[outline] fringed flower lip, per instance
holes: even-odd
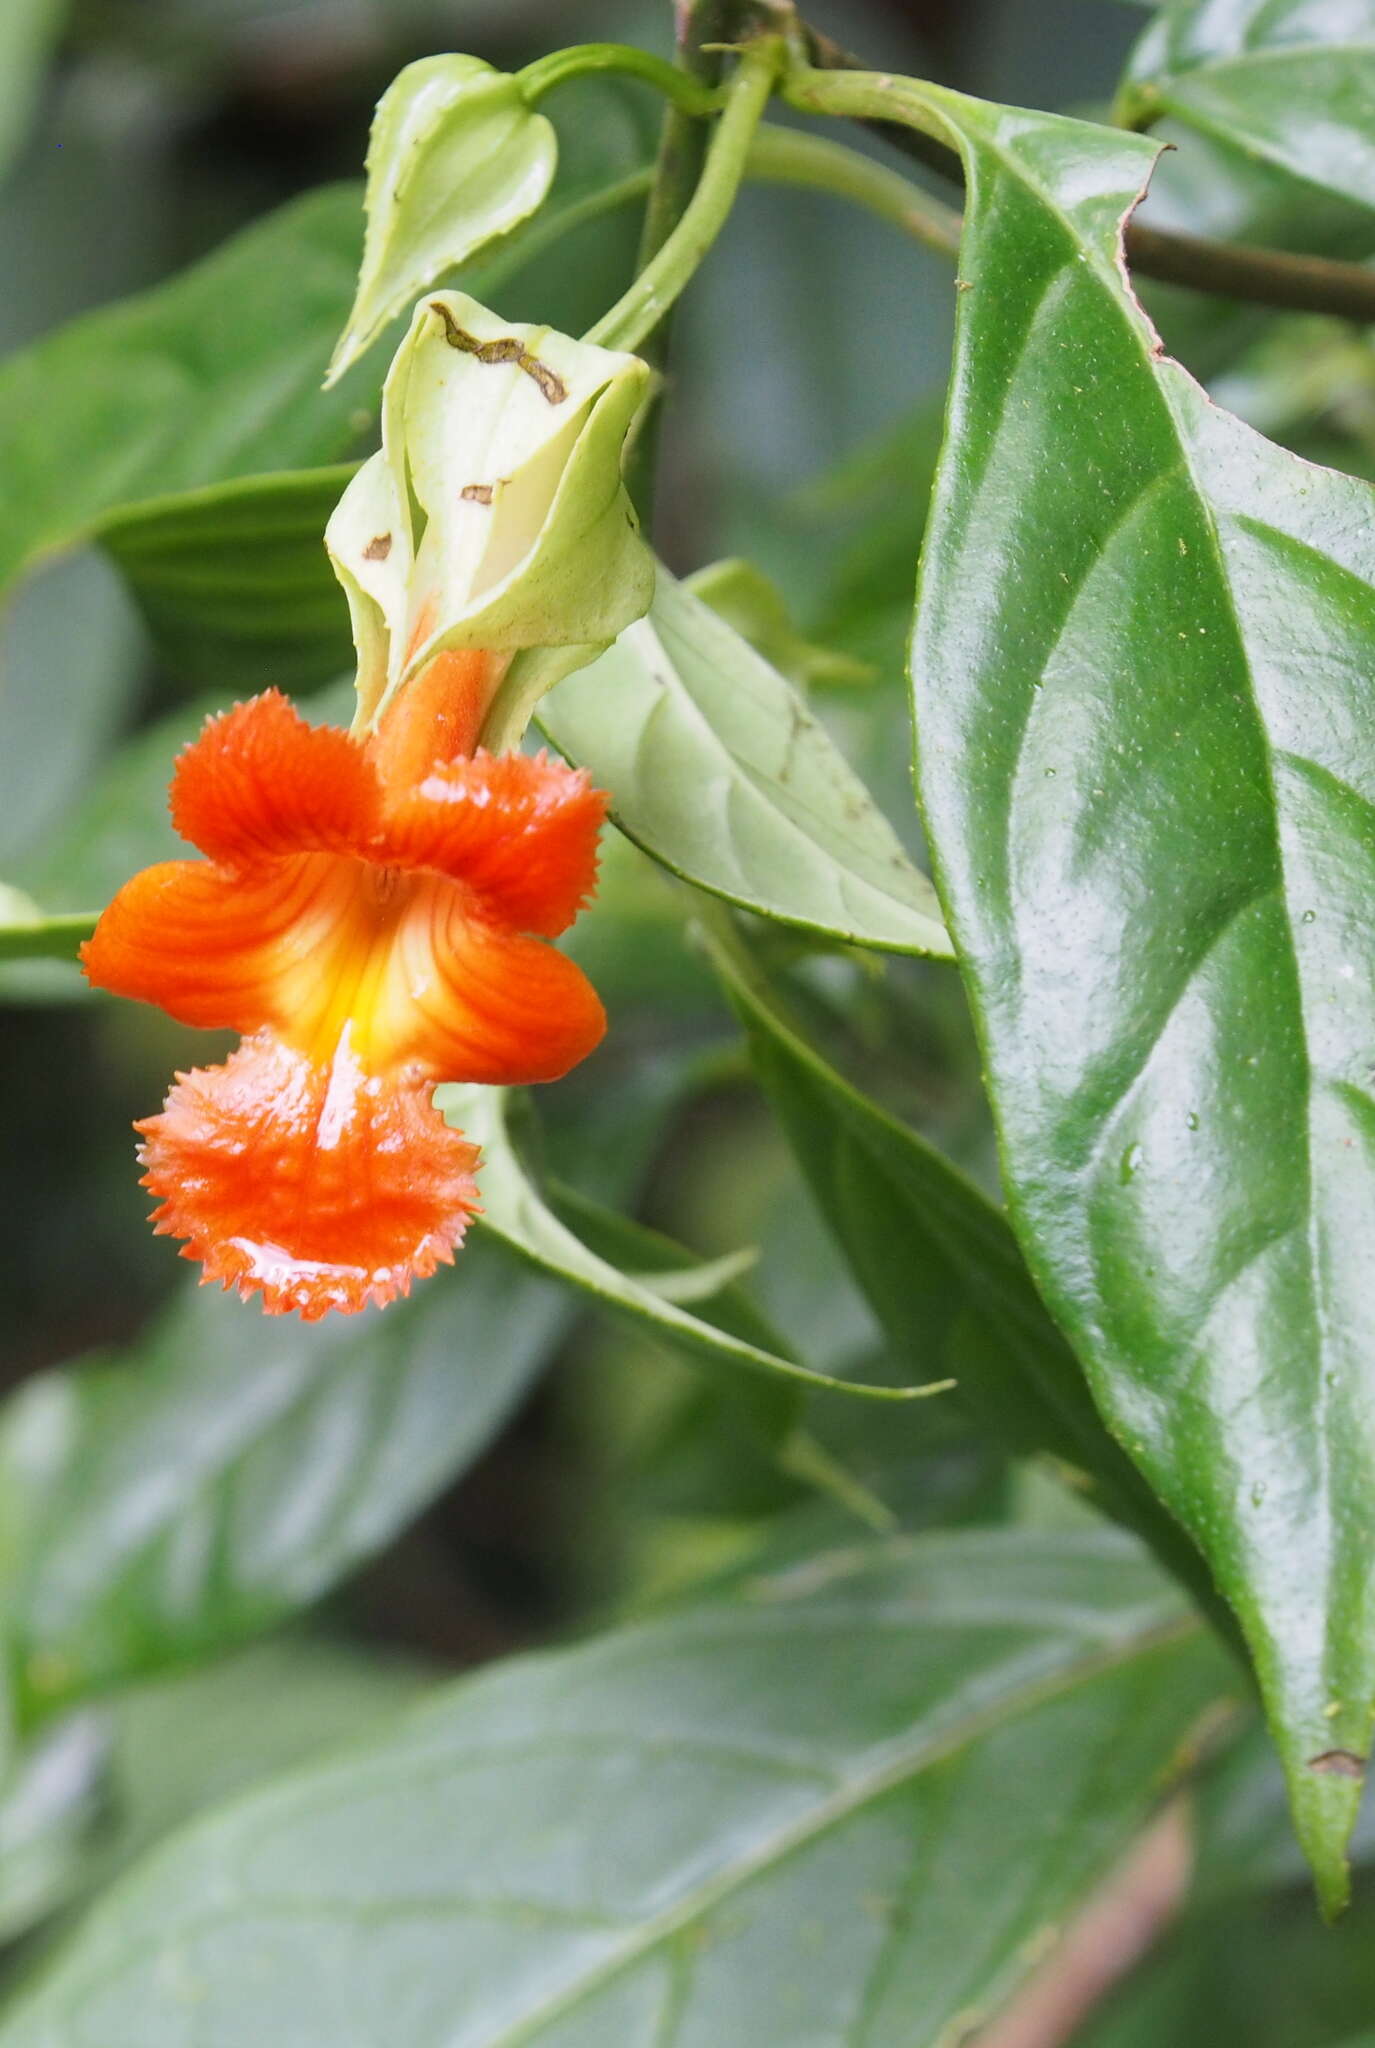
[[[439,1079],[513,1085],[557,1079],[595,1048],[606,1027],[601,1003],[580,968],[545,942],[567,929],[593,890],[606,799],[581,772],[541,756],[471,751],[491,686],[490,655],[443,653],[403,692],[365,744],[334,728],[312,728],[273,690],[212,719],[177,762],[170,795],[174,824],[208,858],[166,862],[140,872],[114,897],[82,954],[93,985],[154,1004],[188,1025],[234,1028],[245,1041],[224,1064],[179,1076],[162,1113],[137,1124],[157,1231],[183,1239],[182,1255],[204,1264],[203,1278],[307,1319],[388,1302],[453,1254],[477,1205],[477,1149],[444,1123],[429,1097]]]

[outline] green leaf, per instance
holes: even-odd
[[[372,1730],[434,1680],[433,1669],[326,1638],[295,1634],[217,1660],[208,1667],[137,1686],[104,1711],[84,1709],[46,1728],[0,1791],[0,1940],[20,1933],[54,1911],[91,1895],[180,1823],[263,1780]]]
[[[526,107],[518,81],[474,57],[448,53],[410,63],[395,77],[376,109],[368,150],[367,231],[356,299],[330,362],[327,382],[334,382],[394,318],[445,271],[460,264],[536,210],[546,196],[557,162],[557,139],[549,120]]]
[[[506,1127],[506,1090],[447,1084],[435,1090],[435,1102],[451,1125],[481,1147],[481,1229],[494,1234],[525,1259],[590,1295],[609,1311],[624,1316],[694,1362],[719,1369],[744,1367],[802,1388],[820,1388],[886,1400],[910,1398],[940,1389],[933,1387],[878,1387],[813,1371],[755,1339],[763,1334],[756,1317],[750,1335],[740,1335],[740,1303],[727,1292],[720,1323],[692,1313],[651,1281],[611,1264],[563,1222],[527,1174]],[[654,1265],[662,1267],[665,1240],[656,1240],[660,1250],[649,1255]],[[605,1222],[597,1233],[607,1243]],[[639,1237],[634,1225],[623,1228]]]
[[[1310,188],[1375,209],[1375,10],[1365,0],[1178,0],[1153,21],[1130,58],[1118,106],[1124,119],[1137,124],[1166,114],[1279,170]]]
[[[101,1815],[110,1744],[108,1730],[99,1715],[86,1712],[71,1717],[47,1732],[0,1777],[0,1944],[9,1942],[31,1927],[76,1890],[89,1863],[91,1837]]]
[[[75,1875],[80,1896],[92,1896],[120,1871],[181,1824],[276,1774],[309,1762],[375,1729],[432,1684],[437,1673],[425,1666],[343,1641],[297,1633],[256,1645],[202,1669],[177,1673],[122,1695],[108,1715],[85,1714],[57,1724],[53,1736],[94,1723],[108,1732],[105,1780],[106,1825],[85,1847]]]
[[[189,850],[172,827],[166,792],[177,751],[196,734],[205,717],[223,706],[213,698],[184,707],[111,750],[77,806],[20,869],[25,890],[68,916],[79,916],[78,905],[92,903],[102,906],[134,872],[159,860],[188,856]]]
[[[0,617],[0,871],[22,883],[35,850],[81,800],[129,722],[146,686],[147,648],[134,611],[116,571],[94,550],[84,549],[43,566],[16,591]],[[40,904],[48,901],[41,890],[32,890]]]
[[[290,691],[342,674],[352,661],[348,614],[328,565],[323,537],[326,522],[354,470],[351,464],[244,478],[134,504],[103,518],[96,536],[122,571],[166,662],[179,677],[209,688],[257,690],[271,684]]]
[[[920,798],[983,1039],[1011,1202],[1040,1287],[1086,1364],[1101,1409],[1168,1506],[1195,1536],[1245,1627],[1289,1777],[1297,1824],[1329,1909],[1344,1896],[1342,1846],[1356,1811],[1375,1698],[1375,1575],[1368,1532],[1375,1467],[1375,1302],[1368,1259],[1375,1218],[1375,1107],[1372,1060],[1375,767],[1367,682],[1375,656],[1375,500],[1369,485],[1299,462],[1226,415],[1157,350],[1118,267],[1118,225],[1149,169],[1151,145],[1104,130],[913,89],[919,119],[944,121],[965,151],[971,185],[950,427],[928,533],[914,645]]]
[[[4,175],[27,136],[41,88],[44,67],[61,34],[67,11],[67,0],[7,0],[0,12],[0,178]]]
[[[1132,1546],[1110,1537],[981,1532],[854,1547],[746,1581],[738,1594],[562,1652],[524,1659],[447,1690],[368,1746],[296,1774],[201,1823],[122,1882],[0,2034],[0,2048],[73,2048],[78,2041],[144,2041],[155,2024],[162,2048],[290,2041],[293,2048],[335,2048],[344,2029],[421,2048],[564,2048],[658,2040],[772,2044],[810,2039],[867,2048],[934,2048],[1003,2003],[1049,1940],[1131,1842],[1200,1724],[1229,1692],[1229,1672]]]
[[[851,1086],[792,1030],[760,983],[718,945],[712,956],[747,1035],[754,1070],[781,1119],[820,1208],[906,1372],[951,1375],[958,1393],[992,1434],[1020,1454],[1048,1454],[1095,1504],[1143,1535],[1169,1567],[1206,1602],[1208,1588],[1197,1555],[1139,1478],[1098,1417],[1079,1366],[1040,1302],[1006,1218],[942,1154]]]
[[[765,661],[803,691],[814,685],[839,686],[866,684],[874,679],[872,666],[808,640],[796,627],[780,590],[759,568],[745,558],[733,557],[714,562],[686,578],[682,587],[724,619]]]
[[[367,379],[351,378],[328,395],[318,391],[320,370],[348,299],[359,238],[356,187],[319,189],[269,216],[166,285],[78,320],[0,364],[0,435],[6,448],[7,486],[0,508],[0,590],[38,559],[84,539],[115,509],[261,471],[297,469],[338,459],[358,436],[360,396],[375,397]]]
[[[0,882],[0,961],[33,958],[71,959],[75,957],[77,946],[92,932],[97,913],[55,914],[45,913],[25,892]]]
[[[1200,1786],[1198,1800],[1199,1841],[1191,1890],[1193,1902],[1212,1905],[1244,1893],[1263,1893],[1304,1883],[1307,1869],[1291,1825],[1283,1770],[1259,1719],[1229,1750]],[[1375,1862],[1375,1810],[1365,1803],[1350,1844],[1351,1860],[1357,1867]]]
[[[567,1310],[555,1291],[513,1268],[495,1244],[466,1247],[455,1267],[383,1313],[332,1326],[263,1319],[217,1291],[188,1289],[139,1342],[115,1357],[40,1375],[11,1397],[0,1413],[0,1623],[21,1717],[30,1723],[131,1679],[196,1659],[263,1629],[314,1600],[395,1534],[484,1447],[546,1359],[563,1328]]]
[[[594,664],[560,684],[538,714],[542,728],[563,753],[612,793],[612,815],[621,829],[657,861],[697,886],[757,913],[849,942],[896,951],[950,956],[932,885],[910,862],[890,826],[792,687],[725,622],[661,568],[652,610]]]

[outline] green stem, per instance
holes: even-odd
[[[638,255],[637,269],[643,269],[662,247],[688,205],[701,174],[709,138],[702,124],[672,105],[665,115]],[[722,76],[730,0],[680,0],[677,6],[676,71],[693,79],[700,88],[717,91]],[[657,348],[648,351],[651,360],[660,366],[667,347],[665,335]]]
[[[885,1535],[893,1534],[900,1526],[898,1517],[877,1494],[860,1480],[810,1433],[798,1428],[784,1441],[777,1453],[778,1464],[784,1473],[829,1498],[874,1533]]]
[[[750,179],[824,191],[859,205],[923,245],[953,257],[958,255],[962,217],[899,173],[849,147],[805,131],[765,124],[757,132],[751,145],[745,174]]]
[[[1126,259],[1132,272],[1216,296],[1280,309],[1319,313],[1367,324],[1375,322],[1375,271],[1363,265],[1168,232],[1128,221],[1124,239]],[[962,177],[962,165],[940,116],[927,104],[920,83],[899,77],[849,68],[855,61],[813,37],[816,52],[835,69],[794,65],[782,82],[783,97],[800,111],[856,119],[923,163],[955,179]]]
[[[633,350],[641,346],[659,325],[705,257],[727,219],[745,171],[751,145],[779,69],[781,44],[769,37],[747,47],[725,92],[725,104],[716,126],[696,190],[673,230],[622,298],[588,332],[585,339],[609,347]]]
[[[825,137],[763,123],[751,140],[745,167],[745,181],[823,191],[864,208],[919,243],[952,256],[958,253],[959,216],[899,173]],[[472,290],[485,300],[497,296],[510,279],[581,226],[645,198],[653,187],[654,171],[646,165],[563,206],[550,207],[526,224],[512,248],[499,247],[476,268]]]
[[[710,83],[650,52],[631,46],[609,43],[590,43],[559,50],[531,63],[516,75],[526,105],[533,107],[550,92],[575,77],[609,73],[639,78],[657,88],[683,114],[698,119],[720,111],[722,96]]]
[[[689,205],[701,176],[709,139],[705,124],[671,104],[665,114],[641,232],[636,269],[642,272],[661,250]],[[675,0],[676,68],[705,89],[716,91],[722,78],[731,0]],[[652,521],[659,449],[658,415],[663,391],[657,386],[652,392],[628,449],[627,486],[647,525]],[[641,353],[654,369],[662,370],[667,362],[670,318],[666,315],[642,344]]]

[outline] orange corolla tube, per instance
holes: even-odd
[[[441,655],[400,695],[369,742],[308,724],[273,690],[214,718],[176,763],[170,796],[174,824],[208,859],[166,862],[140,872],[117,893],[82,953],[93,985],[154,1004],[189,1025],[235,1028],[244,1040],[224,1065],[179,1075],[162,1112],[138,1124],[145,1186],[159,1199],[152,1218],[212,1280],[307,1319],[389,1301],[453,1254],[477,1205],[477,1149],[446,1125],[429,1098],[437,1080],[514,1084],[557,1079],[594,1048],[606,1028],[601,1003],[580,968],[549,945],[592,894],[606,800],[582,772],[545,758],[472,750],[491,684],[484,654]]]

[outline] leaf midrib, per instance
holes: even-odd
[[[820,1839],[866,1808],[1011,1722],[1117,1670],[1167,1652],[1205,1633],[1198,1616],[1185,1612],[1147,1626],[1128,1641],[1109,1644],[1071,1658],[1065,1665],[1015,1686],[994,1703],[968,1714],[958,1725],[921,1739],[913,1750],[894,1756],[891,1743],[880,1746],[881,1763],[851,1778],[807,1814],[775,1830],[763,1843],[720,1875],[704,1880],[675,1904],[640,1925],[611,1953],[531,2010],[484,2039],[480,2048],[519,2048],[536,2039],[540,2030],[563,2019],[755,1878]],[[238,1899],[178,1930],[181,1935],[205,1933],[235,1913],[243,1902]],[[138,1948],[147,1953],[158,1948],[166,1937],[161,1930]],[[63,2028],[74,2008],[65,2000],[53,2022]],[[133,1951],[126,1945],[120,1953],[127,1964]]]
[[[863,847],[830,835],[830,821],[817,813],[819,831],[811,836],[773,796],[778,782],[743,759],[717,731],[682,678],[682,672],[650,616],[629,630],[633,637],[639,627],[646,627],[662,660],[677,681],[677,690],[658,699],[636,740],[636,770],[646,737],[661,706],[675,702],[717,753],[736,772],[725,795],[728,806],[731,788],[743,787],[758,806],[785,829],[791,842],[802,849],[812,865],[819,847],[846,883],[864,891],[890,913],[899,912],[903,923],[916,921],[933,927],[930,941],[889,939],[881,949],[926,955],[933,952],[939,921],[936,916],[854,865],[854,856],[868,860]],[[768,906],[741,883],[733,890],[688,873],[657,849],[652,849],[626,826],[613,802],[612,817],[627,838],[695,886],[745,907],[766,908],[792,926],[830,933],[838,930],[837,925],[779,906],[776,895]],[[723,829],[739,875],[748,870],[736,855],[737,835],[731,831],[728,817],[723,817]],[[905,863],[907,858],[894,832],[892,846]],[[875,809],[877,822],[891,832],[888,821]],[[865,933],[857,942],[875,945],[874,936]],[[924,879],[913,865],[910,873],[919,882]],[[799,801],[797,809],[807,812],[808,807]]]
[[[1167,357],[1156,358],[1149,341],[1154,332],[1145,314],[1120,285],[1109,281],[1108,303],[1132,339],[1169,427],[1211,547],[1216,577],[1225,601],[1263,755],[1269,802],[1266,810],[1289,942],[1289,956],[1299,1008],[1305,1068],[1305,1105],[1304,1211],[1307,1224],[1310,1277],[1318,1270],[1317,1250],[1312,1241],[1314,1223],[1311,1112],[1313,1074],[1305,993],[1290,909],[1279,821],[1280,809],[1274,775],[1274,747],[1259,700],[1231,580],[1227,572],[1215,512],[1199,477],[1192,446],[1179,421],[1162,379],[1167,375],[1193,382],[1182,366]],[[983,149],[1061,225],[1073,248],[1084,248],[1084,238],[1070,215],[1027,169],[1020,159],[999,143],[994,132],[980,128]],[[1130,209],[1115,233],[1119,252]],[[1326,1411],[1326,1388],[1319,1395],[1320,1420]],[[1313,1313],[1321,1328],[1322,1319],[1314,1290]],[[1106,276],[1101,258],[1093,264],[1100,277]],[[973,147],[958,129],[965,151]]]
[[[1322,1361],[1330,1354],[1329,1324],[1321,1296],[1322,1251],[1315,1239],[1318,1218],[1315,1191],[1313,1112],[1315,1081],[1308,996],[1294,922],[1281,827],[1281,805],[1275,772],[1276,749],[1258,692],[1247,641],[1221,539],[1216,511],[1199,477],[1192,446],[1178,422],[1162,379],[1188,378],[1181,365],[1169,369],[1163,360],[1159,371],[1162,399],[1176,425],[1182,453],[1209,539],[1261,745],[1268,796],[1267,819],[1272,828],[1273,853],[1294,992],[1298,1010],[1303,1066],[1303,1205],[1310,1314],[1317,1342],[1311,1355],[1316,1397],[1313,1413],[1314,1439],[1321,1471],[1321,1491],[1326,1527],[1330,1532],[1331,1467],[1328,1430],[1331,1395]]]
[[[868,1773],[857,1776],[804,1817],[781,1828],[726,1873],[702,1883],[680,1901],[640,1927],[614,1955],[589,1970],[577,1984],[546,1999],[543,2005],[485,2041],[481,2048],[522,2048],[541,2028],[566,2016],[649,1954],[761,1874],[832,1831],[862,1809],[943,1762],[1020,1714],[1028,1713],[1109,1672],[1161,1652],[1202,1633],[1202,1621],[1188,1614],[1146,1630],[1128,1645],[1116,1645],[1071,1662],[1061,1670],[1029,1682],[986,1709],[971,1713],[959,1726],[926,1741],[910,1754],[892,1757]]]
[[[997,138],[996,131],[980,125],[975,139],[951,122],[965,159],[982,149],[1062,227],[1073,250],[1091,249],[1094,271],[1108,287],[1107,302],[1128,333],[1161,405],[1215,559],[1215,570],[1229,612],[1263,757],[1269,798],[1267,814],[1285,916],[1305,1069],[1303,1207],[1311,1315],[1320,1339],[1326,1326],[1316,1288],[1320,1265],[1313,1235],[1317,1225],[1314,1200],[1312,1127],[1313,1072],[1306,999],[1287,890],[1274,771],[1274,746],[1261,708],[1231,581],[1226,571],[1215,514],[1200,481],[1192,445],[1186,437],[1163,379],[1167,376],[1193,383],[1183,366],[1153,351],[1154,328],[1122,279],[1119,265],[1104,262],[1094,242],[1087,242],[1065,208]],[[1330,1463],[1327,1430],[1329,1395],[1322,1369],[1321,1343],[1314,1361],[1320,1383],[1315,1425],[1323,1471],[1323,1501],[1330,1500]],[[1096,1360],[1099,1347],[1095,1330],[1086,1361],[1096,1390],[1103,1376]],[[1034,1272],[1046,1268],[1037,1239],[1027,1251]],[[1129,206],[1114,235],[1120,264],[1126,222],[1133,208]],[[1061,1309],[1069,1328],[1082,1328],[1084,1319],[1069,1305]],[[1053,1299],[1061,1297],[1057,1272],[1046,1272]],[[1251,1621],[1255,1627],[1260,1616],[1252,1604]],[[1015,1211],[1019,1206],[1014,1191],[1008,1206]]]

